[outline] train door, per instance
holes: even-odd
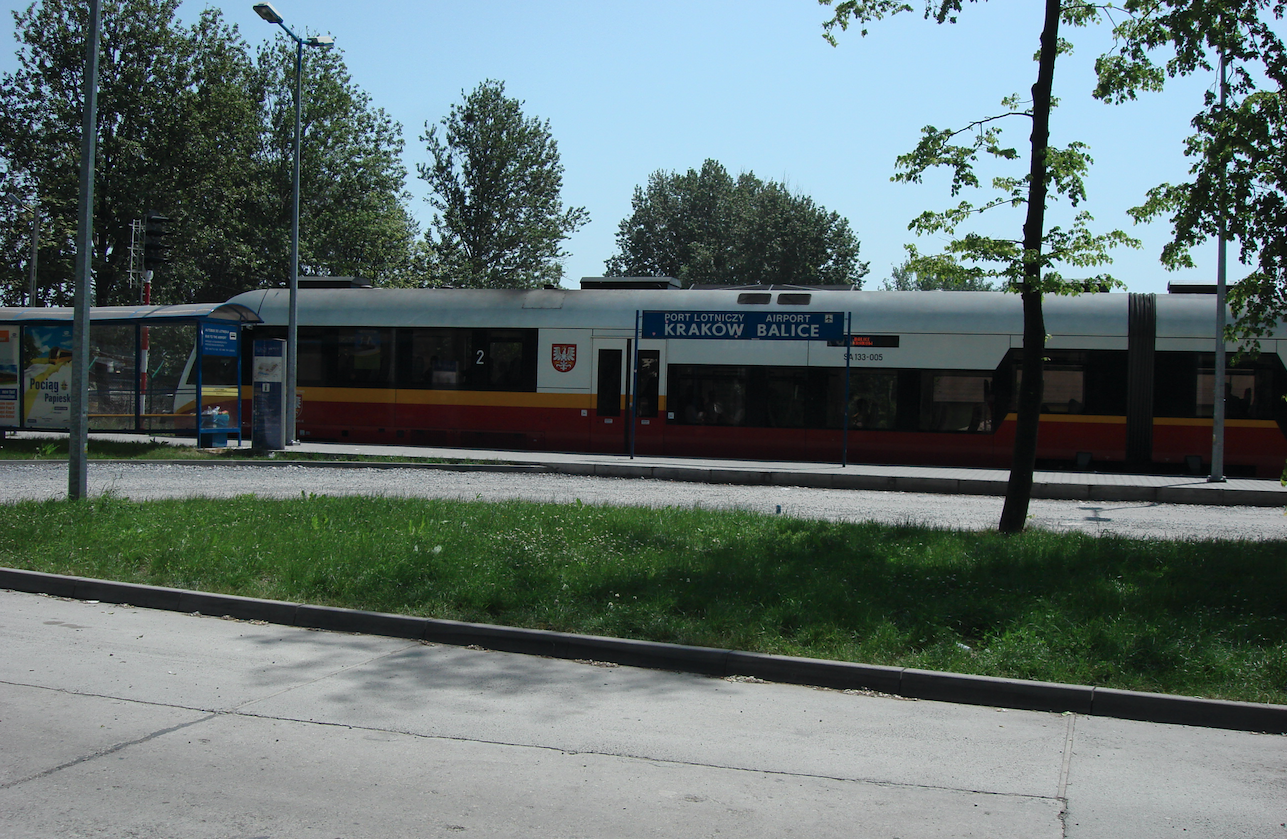
[[[665,396],[663,392],[664,341],[643,341],[640,346],[637,376],[629,369],[634,351],[633,338],[597,338],[593,339],[594,386],[593,413],[591,428],[591,447],[593,451],[629,453],[631,449],[632,422],[634,426],[635,451],[640,454],[659,454],[663,452],[665,424]],[[637,388],[636,416],[632,416],[632,396]]]
[[[635,431],[635,451],[639,454],[659,455],[665,452],[664,444],[666,399],[664,393],[665,341],[640,340],[638,358],[637,385]]]
[[[627,338],[604,338],[596,337],[592,340],[594,373],[593,380],[595,390],[593,399],[590,438],[591,450],[600,452],[627,453],[629,449],[630,418],[627,409],[632,378],[626,375],[633,341]]]

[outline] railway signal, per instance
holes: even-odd
[[[161,265],[170,263],[169,253],[173,246],[165,243],[164,239],[170,232],[166,226],[170,219],[153,211],[146,215],[144,225],[144,249],[143,264],[145,270],[153,270]]]

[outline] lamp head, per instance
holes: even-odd
[[[254,5],[254,10],[261,18],[270,23],[275,24],[282,24],[284,20],[271,4],[266,2],[262,2]]]
[[[305,40],[305,44],[309,46],[322,47],[328,47],[334,44],[334,37],[329,35],[325,35],[321,36],[314,36]]]

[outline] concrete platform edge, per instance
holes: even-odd
[[[823,660],[413,617],[215,594],[0,567],[0,589],[278,624],[425,641],[574,660],[588,660],[720,677],[742,677],[844,690],[867,690],[909,698],[1037,711],[1067,712],[1151,722],[1287,735],[1287,706],[1227,701]]]

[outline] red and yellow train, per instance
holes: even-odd
[[[1016,295],[992,293],[845,291],[800,288],[696,289],[626,287],[572,290],[344,289],[301,288],[298,297],[298,434],[303,439],[451,446],[739,458],[1006,467],[1010,463],[1022,336],[1022,303]],[[1046,299],[1045,316],[1049,333],[1039,451],[1042,464],[1149,470],[1202,469],[1212,449],[1215,297],[1201,294],[1112,294]],[[1286,457],[1287,332],[1263,338],[1260,356],[1227,369],[1225,462],[1228,475],[1280,476]],[[285,337],[288,295],[283,289],[243,293],[229,301],[247,307],[263,320],[254,337]],[[709,325],[667,331],[670,322]]]

